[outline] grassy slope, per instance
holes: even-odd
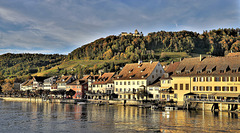
[[[56,66],[52,68],[47,70],[40,73],[33,74],[33,76],[44,76],[50,73],[56,73],[59,67],[59,69],[61,69],[72,70],[70,69],[75,68],[80,65],[84,67],[88,66],[89,67],[93,67],[95,64],[99,66],[103,65],[105,62],[109,63],[114,62],[115,64],[122,63],[126,63],[130,61],[128,60],[72,60],[70,61],[66,61],[61,64]]]
[[[90,67],[90,68],[94,66],[95,64],[102,67],[105,62],[108,63],[114,62],[116,64],[123,63],[127,63],[131,62],[128,60],[71,60],[69,61],[65,61],[59,65],[56,66],[52,68],[39,73],[33,74],[33,76],[44,76],[48,74],[53,73],[51,74],[57,73],[58,69],[63,69],[70,70],[75,68],[80,65],[84,67]],[[158,54],[162,57],[159,59],[168,59],[161,62],[162,65],[166,65],[172,61],[179,61],[180,58],[183,58],[192,57],[185,52],[163,52]],[[159,60],[158,58],[157,60]]]

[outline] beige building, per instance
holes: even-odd
[[[104,73],[104,74],[99,76],[98,79],[94,80],[96,81],[92,83],[92,89],[91,93],[86,94],[91,97],[89,98],[91,99],[109,99],[110,94],[113,94],[114,90],[114,86],[113,77],[115,74],[116,73]]]
[[[180,105],[184,103],[184,98],[188,98],[187,93],[196,94],[195,98],[206,99],[210,99],[208,100],[215,99],[228,101],[226,100],[235,100],[239,99],[240,91],[240,58],[239,54],[231,53],[224,57],[207,57],[187,58],[181,61],[175,72],[173,73],[172,78],[172,84],[177,100]]]
[[[150,61],[152,62],[146,62],[142,63],[142,62],[130,64],[126,64],[125,66],[120,73],[116,76],[115,77],[114,82],[115,90],[114,88],[114,93],[118,95],[118,99],[131,100],[135,100],[139,99],[138,95],[136,94],[140,91],[146,91],[148,85],[150,85],[156,81],[160,77],[161,77],[164,72],[164,71],[160,62],[154,62]]]

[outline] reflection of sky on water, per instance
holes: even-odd
[[[104,106],[88,105],[60,104],[43,103],[14,102],[8,102],[0,101],[1,132],[6,132],[161,132],[232,132],[237,132],[240,128],[240,123],[238,122],[239,114],[225,112],[191,111],[167,111],[169,112],[155,111],[131,106],[123,107],[125,106],[102,105]]]

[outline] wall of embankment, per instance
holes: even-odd
[[[82,100],[72,99],[51,99],[45,100],[42,98],[26,98],[10,97],[2,97],[0,98],[1,100],[10,101],[25,102],[32,102],[39,103],[43,102],[52,103],[74,103],[72,104],[79,102],[77,101],[81,101]]]

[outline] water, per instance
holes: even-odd
[[[17,132],[18,133],[34,132],[43,133],[47,132],[66,133],[74,132],[87,133],[105,133],[128,132],[204,132],[240,132],[240,124],[239,120],[240,116],[239,114],[225,112],[213,113],[209,111],[190,111],[192,112],[182,110],[166,112],[162,111],[157,111],[135,107],[127,107],[112,105],[102,105],[104,106],[88,105],[60,104],[44,103],[15,102],[0,101],[0,132],[7,133]]]

